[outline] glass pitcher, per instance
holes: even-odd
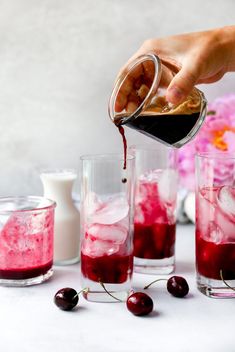
[[[194,87],[186,100],[176,106],[166,101],[166,90],[174,76],[180,69],[168,61],[159,58],[156,54],[148,53],[150,54],[140,56],[129,65],[125,71],[120,74],[113,89],[109,103],[109,115],[112,121],[118,126],[125,125],[140,132],[169,146],[179,148],[191,140],[197,133],[205,118],[207,102],[202,92]]]

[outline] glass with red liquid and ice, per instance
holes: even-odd
[[[173,148],[164,146],[156,142],[151,145],[131,147],[131,152],[135,155],[136,161],[136,174],[137,176],[135,194],[134,236],[134,268],[136,272],[155,274],[168,274],[174,271],[175,261],[175,245],[176,223],[177,174],[177,151]]]
[[[42,197],[24,196],[26,197],[10,197],[0,198],[0,284],[10,286],[26,286],[41,283],[50,278],[53,272],[52,268],[53,260],[54,213],[55,202]]]
[[[199,290],[207,296],[218,298],[226,298],[235,297],[235,198],[235,156],[225,152],[216,154],[205,153],[196,156],[197,185],[196,194],[196,255],[197,285]]]
[[[105,302],[116,300],[106,293],[102,285],[112,294],[116,297],[122,300],[126,299],[131,288],[131,281],[133,269],[133,207],[134,185],[134,156],[127,156],[126,164],[126,168],[123,170],[123,156],[114,154],[107,154],[103,155],[90,155],[82,157],[81,210],[81,262],[82,286],[90,290],[84,295],[87,300]]]

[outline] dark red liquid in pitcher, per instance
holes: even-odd
[[[166,143],[172,145],[180,141],[184,138],[191,132],[197,121],[201,112],[195,112],[197,113],[187,114],[188,115],[182,114],[183,115],[172,114],[166,115],[168,114],[157,115],[159,114],[140,115],[134,119],[127,122],[125,125],[142,133],[150,137]]]

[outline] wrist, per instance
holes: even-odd
[[[235,71],[235,26],[228,26],[218,29],[218,33],[219,39],[221,43],[221,50],[225,53],[225,57],[224,58],[226,62],[227,70],[229,72]]]

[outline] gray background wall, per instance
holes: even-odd
[[[147,38],[205,29],[235,23],[235,0],[177,0],[173,1],[159,0],[42,0],[0,0],[0,162],[1,168],[0,195],[25,194],[40,194],[42,189],[38,174],[40,167],[78,167],[79,155],[97,152],[114,152],[122,150],[120,137],[107,116],[107,102],[115,76],[120,67],[141,44]],[[229,74],[219,83],[202,88],[210,100],[224,93],[235,91],[234,74]],[[127,134],[131,144],[144,138],[129,130]]]

